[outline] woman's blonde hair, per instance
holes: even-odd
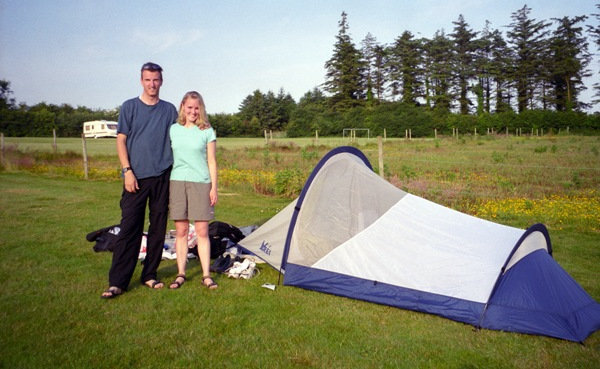
[[[202,96],[198,92],[194,91],[188,91],[184,96],[181,102],[179,110],[178,119],[178,123],[182,125],[186,125],[186,119],[184,107],[185,104],[188,99],[193,99],[198,100],[200,108],[199,115],[198,119],[193,123],[200,128],[203,129],[209,128],[210,126],[208,119],[204,102]]]

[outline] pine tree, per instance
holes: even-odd
[[[528,18],[532,8],[525,6],[511,15],[513,22],[508,26],[512,28],[506,33],[515,51],[513,78],[517,92],[517,101],[518,111],[521,112],[534,107],[535,96],[535,92],[541,79],[539,67],[543,59],[541,56],[543,54],[544,40],[548,32],[546,29],[549,25],[549,23]]]
[[[511,48],[509,48],[500,31],[495,29],[491,34],[491,48],[490,73],[493,79],[494,87],[495,112],[505,112],[511,110],[511,85],[508,76],[513,75],[513,69],[512,62],[514,54]]]
[[[292,112],[295,107],[295,100],[281,88],[277,96],[271,90],[264,94],[259,90],[255,90],[252,94],[247,96],[240,105],[239,112],[240,118],[252,129],[246,134],[259,134],[263,130],[282,130],[288,123]]]
[[[339,23],[339,31],[336,37],[337,41],[334,46],[334,52],[332,58],[325,63],[326,73],[326,80],[323,86],[326,91],[332,94],[331,101],[335,108],[342,109],[360,104],[365,97],[366,82],[364,76],[364,67],[365,63],[361,53],[354,45],[348,32],[347,14],[342,12],[341,19]]]
[[[0,80],[0,109],[11,109],[15,107],[15,99],[10,96],[14,93],[13,92],[10,87],[10,82],[6,80]]]
[[[551,54],[551,83],[554,89],[554,100],[556,111],[570,111],[586,107],[578,101],[577,97],[584,87],[583,82],[583,78],[589,76],[589,72],[586,68],[590,61],[591,57],[588,52],[588,44],[583,34],[583,28],[576,25],[586,20],[588,16],[577,16],[572,18],[564,17],[559,19],[553,18],[554,21],[558,23],[558,27],[553,33],[550,46]]]
[[[385,95],[385,91],[386,77],[385,67],[387,60],[387,55],[386,48],[381,45],[376,45],[374,51],[374,57],[375,57],[373,66],[374,70],[372,72],[372,86],[373,92],[376,98],[379,102],[383,101]]]
[[[472,32],[461,13],[457,21],[451,23],[455,24],[454,33],[449,35],[454,42],[453,52],[454,74],[456,82],[455,88],[458,90],[458,99],[461,114],[468,114],[470,102],[468,95],[470,88],[470,84],[475,75],[473,63],[475,59],[475,44],[474,40],[478,32]]]
[[[366,78],[366,96],[368,104],[372,104],[375,99],[374,90],[375,77],[376,69],[377,71],[376,64],[377,59],[376,50],[377,46],[378,46],[376,38],[370,33],[367,34],[361,43],[361,50],[364,60],[364,75]]]
[[[450,112],[454,96],[451,91],[453,74],[452,55],[452,49],[453,43],[445,34],[442,30],[435,33],[433,39],[427,40],[424,46],[425,54],[425,83],[427,91],[426,96],[426,100],[428,105],[432,104],[434,109],[444,112]]]
[[[592,15],[594,16],[598,24],[595,26],[588,25],[588,31],[591,35],[592,39],[596,45],[596,49],[600,52],[600,13],[593,13]],[[593,87],[595,91],[594,97],[596,98],[591,102],[596,103],[600,103],[600,82],[593,85]],[[596,9],[600,10],[600,3],[596,4]]]
[[[477,78],[477,84],[474,89],[478,99],[477,111],[478,115],[484,112],[490,113],[492,82],[492,75],[491,71],[492,67],[492,51],[493,35],[490,29],[490,22],[486,21],[485,29],[481,33],[481,37],[474,41],[475,45],[474,65]]]
[[[395,43],[390,49],[390,57],[388,63],[390,72],[389,76],[392,89],[392,94],[395,96],[399,95],[402,102],[412,105],[416,104],[419,97],[423,96],[422,69],[422,46],[419,40],[415,40],[413,34],[408,31],[404,31],[402,35],[396,39]]]
[[[274,129],[279,130],[283,130],[288,123],[292,114],[296,107],[296,103],[290,94],[285,92],[281,87],[275,99],[275,109],[276,123]]]

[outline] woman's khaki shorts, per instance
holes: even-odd
[[[170,219],[175,220],[206,221],[214,219],[214,207],[210,205],[210,197],[211,183],[202,183],[172,180],[170,182],[170,194],[169,201]]]

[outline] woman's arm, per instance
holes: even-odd
[[[216,156],[216,140],[207,143],[207,159],[210,177],[212,186],[211,185],[210,198],[211,206],[216,205],[218,198],[217,190],[218,188],[217,167]]]

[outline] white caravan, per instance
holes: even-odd
[[[113,121],[99,120],[95,121],[89,121],[83,123],[83,132],[86,138],[116,137],[117,137],[117,127],[118,123]]]

